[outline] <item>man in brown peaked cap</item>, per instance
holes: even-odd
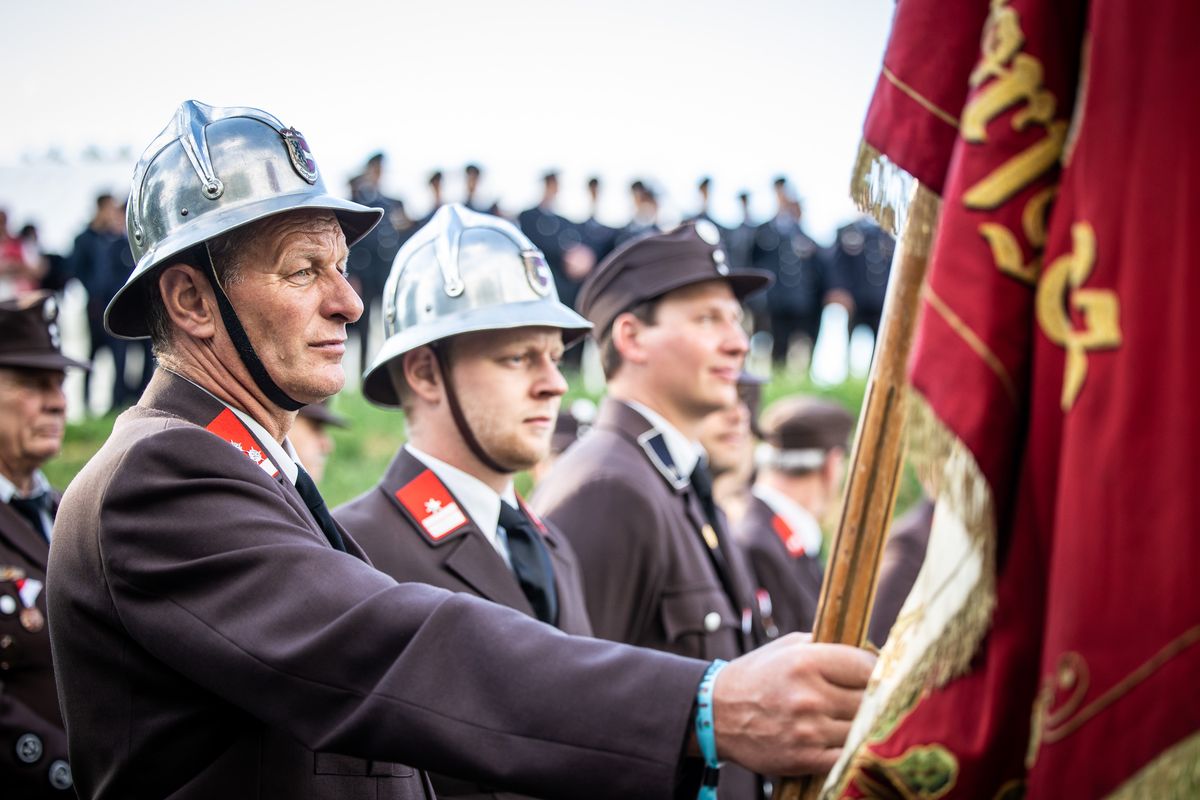
[[[67,759],[67,740],[58,704],[46,617],[46,571],[53,522],[60,499],[39,467],[60,451],[65,429],[66,399],[62,389],[66,369],[88,367],[61,354],[57,303],[52,295],[38,293],[0,303],[0,781],[6,797],[37,798],[70,796],[72,781]]]
[[[766,286],[770,279],[760,272],[731,272],[716,227],[702,221],[630,242],[610,255],[585,283],[579,296],[579,311],[593,323],[608,384],[608,395],[589,434],[566,452],[535,492],[534,508],[565,532],[579,557],[590,616],[597,636],[693,657],[733,659],[761,642],[763,634],[752,596],[753,583],[712,496],[712,480],[698,438],[701,424],[710,413],[734,405],[748,343],[742,327],[741,298]],[[847,683],[843,676],[835,689],[822,675],[841,675],[843,652],[813,653],[813,692],[840,692]],[[721,798],[757,798],[762,793],[757,776],[734,766],[722,779]],[[841,724],[834,714],[827,723]]]
[[[755,460],[758,471],[747,511],[733,533],[748,555],[757,583],[770,597],[774,623],[780,632],[811,631],[823,578],[821,555],[823,536],[820,522],[836,502],[844,470],[845,457],[855,418],[836,402],[796,396],[777,401],[765,411],[760,422],[762,441],[756,450]]]

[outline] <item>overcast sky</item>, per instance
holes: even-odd
[[[746,0],[739,2],[626,0],[497,2],[242,2],[211,0],[203,3],[42,1],[6,3],[0,33],[0,64],[6,85],[4,123],[0,128],[0,205],[9,209],[11,223],[38,222],[48,246],[62,248],[85,220],[91,196],[101,189],[125,194],[134,159],[187,97],[216,105],[258,105],[304,132],[332,190],[340,192],[368,154],[381,149],[389,155],[386,186],[419,214],[429,205],[424,179],[434,167],[447,172],[447,199],[459,199],[461,166],[472,160],[485,166],[484,192],[514,213],[536,202],[542,170],[561,170],[562,211],[572,217],[584,211],[583,182],[594,172],[606,179],[603,216],[617,224],[629,217],[628,182],[646,176],[661,188],[669,220],[695,209],[697,176],[714,176],[714,210],[725,221],[736,222],[735,194],[744,187],[753,193],[755,214],[764,218],[774,212],[769,180],[778,173],[790,176],[805,203],[806,222],[823,239],[854,213],[846,191],[866,107],[877,75],[893,7],[891,0]],[[80,156],[89,146],[99,149],[104,163],[80,165]],[[46,163],[50,150],[57,150],[65,164]]]

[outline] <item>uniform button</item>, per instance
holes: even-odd
[[[10,647],[13,643],[13,637],[10,635],[5,635],[0,638],[0,649],[6,649]]]
[[[7,615],[13,614],[17,609],[17,605],[15,599],[10,595],[4,594],[6,595],[0,595],[0,613]]]
[[[714,611],[707,614],[704,619],[704,626],[706,631],[710,633],[716,632],[721,627],[721,615],[717,612]]]
[[[40,737],[32,733],[26,733],[19,737],[15,747],[17,759],[24,764],[32,764],[38,761],[41,757],[43,753],[43,745]]]
[[[52,762],[49,768],[49,782],[54,789],[63,790],[70,789],[73,785],[73,780],[71,770],[69,764],[61,758]]]

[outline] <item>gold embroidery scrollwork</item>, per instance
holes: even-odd
[[[1122,343],[1119,325],[1119,301],[1112,290],[1082,288],[1094,270],[1096,254],[1095,235],[1092,226],[1086,222],[1077,222],[1071,226],[1073,250],[1056,258],[1046,269],[1037,290],[1036,309],[1038,322],[1046,336],[1055,344],[1066,349],[1066,362],[1060,404],[1064,412],[1069,411],[1076,401],[1087,374],[1089,350],[1116,348]],[[1076,309],[1083,318],[1084,327],[1080,331],[1074,328],[1068,308]]]
[[[960,767],[956,758],[947,748],[939,744],[913,746],[895,758],[881,758],[870,753],[855,757],[855,786],[863,796],[875,800],[938,800],[951,791],[957,782]]]
[[[994,262],[1001,272],[1029,285],[1036,284],[1041,268],[1040,252],[1046,242],[1046,227],[1049,204],[1057,193],[1057,186],[1049,186],[1036,193],[1027,203],[1022,212],[1022,229],[1027,241],[1038,253],[1027,264],[1016,235],[1004,225],[992,222],[982,223],[979,227],[979,231],[991,249]]]

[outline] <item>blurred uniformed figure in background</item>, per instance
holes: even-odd
[[[60,498],[39,468],[61,450],[66,421],[66,400],[62,387],[67,367],[87,369],[87,365],[61,355],[56,299],[45,293],[36,293],[0,303],[0,788],[3,798],[74,797],[67,757],[67,740],[58,704],[46,618],[45,580],[52,526]]]
[[[602,223],[598,218],[601,183],[599,177],[593,176],[588,179],[586,186],[589,198],[589,216],[579,225],[583,244],[590,248],[597,263],[607,257],[614,246],[618,230]]]
[[[291,442],[301,464],[318,485],[322,482],[328,460],[336,447],[330,432],[331,427],[344,428],[348,427],[346,419],[332,411],[327,402],[307,404],[298,410],[295,422],[289,432],[288,437]]]
[[[853,304],[848,323],[848,334],[852,334],[858,326],[869,327],[873,338],[878,336],[879,328],[895,245],[894,239],[868,218],[864,217],[839,229],[830,256],[834,282],[848,291]]]
[[[551,170],[542,175],[543,193],[538,204],[518,214],[518,224],[522,233],[541,251],[550,269],[559,299],[569,307],[573,307],[583,277],[568,269],[566,254],[582,243],[582,236],[577,226],[556,211],[559,183],[558,174]]]
[[[578,398],[569,403],[565,403],[560,407],[553,434],[551,437],[549,451],[546,456],[529,470],[535,486],[543,480],[552,470],[559,457],[572,445],[589,431],[595,420],[597,409],[596,404],[588,398]]]
[[[633,208],[631,219],[624,227],[619,230],[614,240],[614,247],[619,246],[648,234],[661,232],[658,222],[659,205],[656,190],[640,178],[630,184],[630,194]]]
[[[845,466],[845,459],[855,418],[835,401],[795,396],[776,401],[765,411],[760,422],[762,441],[756,451],[757,475],[748,509],[734,530],[734,536],[747,553],[759,588],[765,590],[771,598],[773,622],[780,633],[811,631],[823,578],[821,554],[824,539],[820,523],[836,504]]]
[[[668,233],[650,235],[617,249],[586,283],[580,295],[580,310],[595,326],[609,390],[591,432],[563,455],[535,493],[534,506],[566,533],[579,555],[592,623],[597,636],[704,658],[732,658],[756,645],[750,577],[712,497],[712,479],[697,437],[707,415],[737,403],[737,384],[748,345],[742,326],[741,298],[765,287],[771,278],[759,272],[731,273],[715,226],[702,222],[685,224]],[[733,771],[724,778],[722,797],[753,798],[759,791],[757,778],[743,771]]]
[[[753,266],[773,274],[776,280],[767,293],[767,307],[773,340],[772,357],[775,363],[783,365],[793,344],[798,342],[810,355],[818,336],[826,295],[834,288],[828,264],[820,247],[801,227],[801,207],[785,177],[774,180],[778,207],[776,215],[756,228],[752,258]]]
[[[568,385],[557,368],[565,346],[578,343],[591,324],[558,301],[550,272],[540,251],[510,222],[454,204],[445,207],[400,250],[386,289],[386,343],[364,378],[364,395],[379,406],[404,410],[408,439],[376,487],[334,511],[335,518],[363,548],[376,567],[398,580],[426,583],[488,599],[576,635],[590,635],[576,557],[562,534],[530,513],[513,489],[513,474],[531,468],[548,454],[559,403]],[[513,797],[466,780],[434,774],[432,781],[439,797]],[[452,296],[445,292],[446,284],[461,284],[462,291]],[[427,298],[439,298],[431,311],[421,307]]]
[[[903,605],[912,589],[926,556],[935,508],[932,500],[924,495],[893,524],[889,532],[879,570],[878,583],[868,630],[868,640],[880,649],[886,641]]]
[[[350,281],[363,302],[363,313],[357,322],[349,327],[359,341],[360,369],[365,369],[370,360],[371,352],[369,344],[373,313],[381,298],[384,282],[393,259],[402,242],[411,231],[409,222],[402,200],[384,195],[382,186],[385,154],[377,151],[368,158],[363,172],[350,180],[351,200],[365,206],[381,209],[384,213],[380,223],[371,230],[351,253],[348,267]]]
[[[712,180],[710,176],[702,176],[697,185],[697,192],[700,202],[698,209],[683,221],[688,222],[706,221],[715,226],[721,235],[722,244],[728,251],[728,244],[726,239],[728,232],[711,217],[710,210],[710,199]]]
[[[757,433],[756,420],[759,412],[762,389],[765,379],[744,371],[739,377],[737,389],[738,399],[734,405],[709,414],[701,424],[698,439],[706,453],[708,466],[713,478],[713,494],[716,504],[725,514],[731,526],[743,516],[749,499],[749,491],[754,469],[753,459]]]

